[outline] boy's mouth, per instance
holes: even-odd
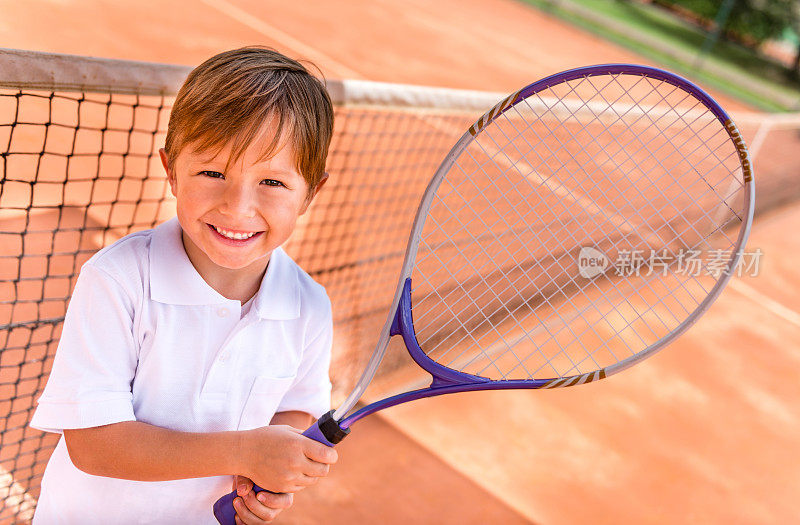
[[[251,232],[230,230],[218,227],[207,223],[210,229],[220,236],[227,240],[234,241],[247,241],[263,233],[262,231]]]

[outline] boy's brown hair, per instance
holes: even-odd
[[[205,61],[191,72],[179,91],[170,115],[165,147],[169,169],[173,169],[175,160],[182,148],[189,144],[196,150],[218,150],[228,144],[232,146],[228,166],[236,161],[253,141],[260,139],[265,124],[272,119],[274,135],[263,150],[262,160],[274,154],[284,136],[293,147],[296,157],[296,168],[308,183],[310,192],[324,176],[325,163],[333,131],[333,110],[330,98],[322,81],[315,77],[300,63],[266,47],[250,46],[221,53]]]

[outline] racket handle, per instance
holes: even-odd
[[[238,496],[235,490],[218,499],[213,506],[213,513],[218,522],[222,525],[235,525],[235,517],[236,513],[233,504],[234,499]],[[254,484],[253,489],[256,493],[265,490],[255,485]]]
[[[345,429],[341,429],[336,421],[332,418],[333,410],[324,415],[303,432],[304,436],[319,442],[327,446],[332,447],[343,439],[350,432],[349,428]],[[233,504],[234,499],[238,496],[235,490],[217,500],[213,507],[214,516],[221,525],[235,525],[235,517],[236,513]],[[256,494],[266,490],[254,484],[253,490]]]

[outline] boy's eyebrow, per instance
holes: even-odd
[[[268,163],[268,161],[263,161],[252,165],[251,168],[255,171],[261,173],[267,173],[277,175],[302,176],[297,170],[289,170],[281,168],[271,168]],[[198,157],[189,160],[189,165],[193,166],[201,163],[204,167],[223,168],[227,167],[227,159],[222,159],[215,156],[210,157]]]
[[[287,169],[281,168],[272,168],[268,165],[263,165],[263,163],[256,163],[251,166],[254,170],[263,172],[267,172],[277,174],[288,174],[290,175],[295,174],[299,174],[294,170]]]

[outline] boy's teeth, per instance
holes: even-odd
[[[214,228],[217,232],[226,237],[231,239],[242,240],[247,239],[251,237],[258,232],[238,233],[230,232],[224,229],[214,226]]]

